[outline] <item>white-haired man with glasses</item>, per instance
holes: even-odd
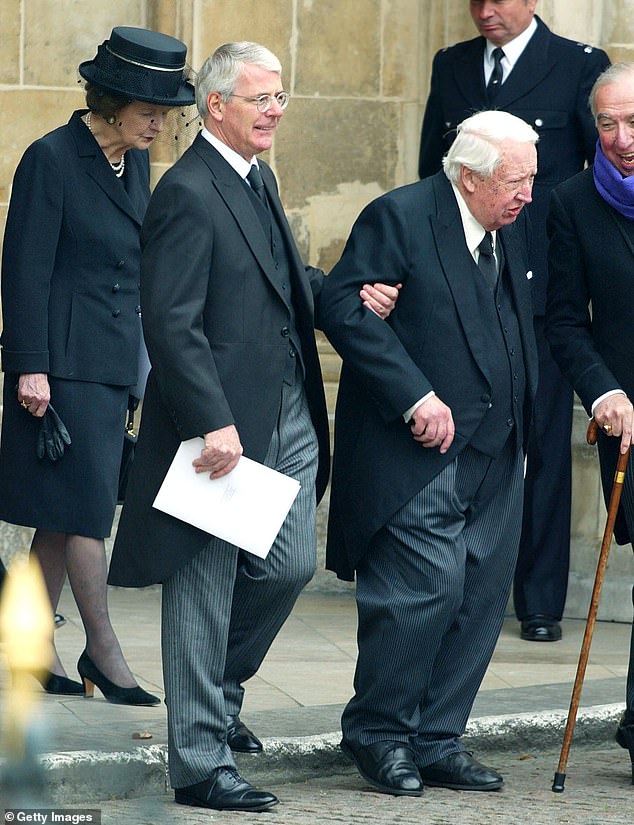
[[[290,96],[282,87],[280,62],[270,51],[255,43],[231,43],[218,48],[200,70],[196,85],[197,105],[205,126],[185,154],[162,178],[153,194],[142,232],[141,300],[146,341],[152,365],[135,459],[110,570],[111,584],[138,587],[162,581],[162,647],[168,721],[169,769],[177,803],[223,810],[263,811],[278,803],[275,795],[252,787],[237,771],[232,751],[258,753],[262,743],[239,719],[246,679],[253,676],[315,566],[315,509],[327,483],[329,468],[328,421],[314,331],[315,310],[324,277],[322,271],[303,265],[284,214],[273,171],[256,156],[269,148]],[[243,454],[300,480],[301,489],[265,561],[152,508],[152,503],[181,440],[204,436],[200,457],[193,462],[196,471],[217,478],[231,472]],[[393,304],[397,289],[367,287],[360,298],[369,310],[384,314]]]

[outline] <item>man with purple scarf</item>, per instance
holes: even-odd
[[[609,499],[619,451],[625,453],[632,443],[634,384],[634,154],[634,66],[633,62],[613,65],[599,76],[590,94],[590,105],[599,133],[594,165],[554,189],[548,218],[549,250],[549,280],[546,326],[553,356],[574,387],[589,415],[593,416],[601,429],[598,445],[604,494]],[[629,462],[614,537],[620,545],[634,540],[634,462]],[[626,692],[626,708],[616,735],[617,742],[629,751],[634,771],[634,633],[633,629]]]

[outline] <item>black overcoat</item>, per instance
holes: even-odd
[[[589,168],[554,189],[548,221],[550,268],[546,328],[553,356],[579,396],[590,417],[593,401],[612,389],[622,389],[630,399],[634,398],[634,325],[632,315],[634,296],[634,221],[623,217],[599,195],[593,181],[593,170]],[[620,440],[600,435],[600,455],[603,486],[607,502],[612,488]],[[620,511],[614,534],[620,544],[630,541]]]

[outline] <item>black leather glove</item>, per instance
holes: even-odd
[[[41,459],[45,457],[54,462],[62,457],[67,446],[71,445],[71,439],[66,427],[56,412],[51,404],[49,404],[43,417],[41,422],[37,445],[37,456]]]

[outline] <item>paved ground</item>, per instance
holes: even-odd
[[[487,761],[503,772],[506,786],[497,793],[469,793],[427,788],[422,798],[392,797],[377,793],[368,788],[353,770],[300,783],[266,786],[282,800],[280,805],[268,812],[259,814],[222,813],[174,805],[171,795],[99,804],[103,825],[163,825],[169,823],[188,825],[206,825],[210,823],[236,823],[241,820],[268,825],[324,825],[331,823],[382,825],[417,823],[428,825],[595,825],[631,825],[634,818],[634,787],[630,783],[629,769],[622,750],[611,748],[603,750],[582,749],[575,752],[569,763],[565,793],[555,795],[550,789],[559,754],[552,751],[527,755],[490,754]]]
[[[508,781],[502,793],[471,794],[429,789],[422,800],[388,797],[369,791],[338,750],[340,712],[350,695],[356,652],[356,616],[352,594],[304,593],[257,676],[248,684],[243,718],[265,740],[266,752],[262,757],[241,757],[240,769],[253,783],[276,793],[284,803],[267,814],[249,814],[249,821],[295,825],[327,823],[424,823],[428,825],[543,825],[602,825],[634,822],[634,788],[630,784],[628,755],[611,741],[623,698],[631,625],[603,622],[597,623],[564,794],[554,795],[551,789],[585,622],[565,620],[563,641],[552,644],[522,642],[515,619],[508,617],[474,709],[467,736],[481,758],[502,771]],[[171,823],[238,822],[240,814],[219,814],[174,805],[165,781],[166,707],[132,708],[108,704],[97,691],[94,699],[46,696],[33,683],[39,701],[39,743],[49,769],[56,804],[77,808],[84,804],[103,811],[103,822],[136,825]],[[139,681],[145,687],[163,696],[159,638],[160,589],[111,590],[111,612],[122,646]],[[71,594],[65,589],[61,607],[69,622],[55,634],[59,650],[71,676],[83,645],[83,634]],[[0,650],[0,744],[6,740],[6,713],[9,679]],[[139,797],[107,802],[98,801],[113,795]],[[151,737],[143,740],[132,738],[141,732]]]

